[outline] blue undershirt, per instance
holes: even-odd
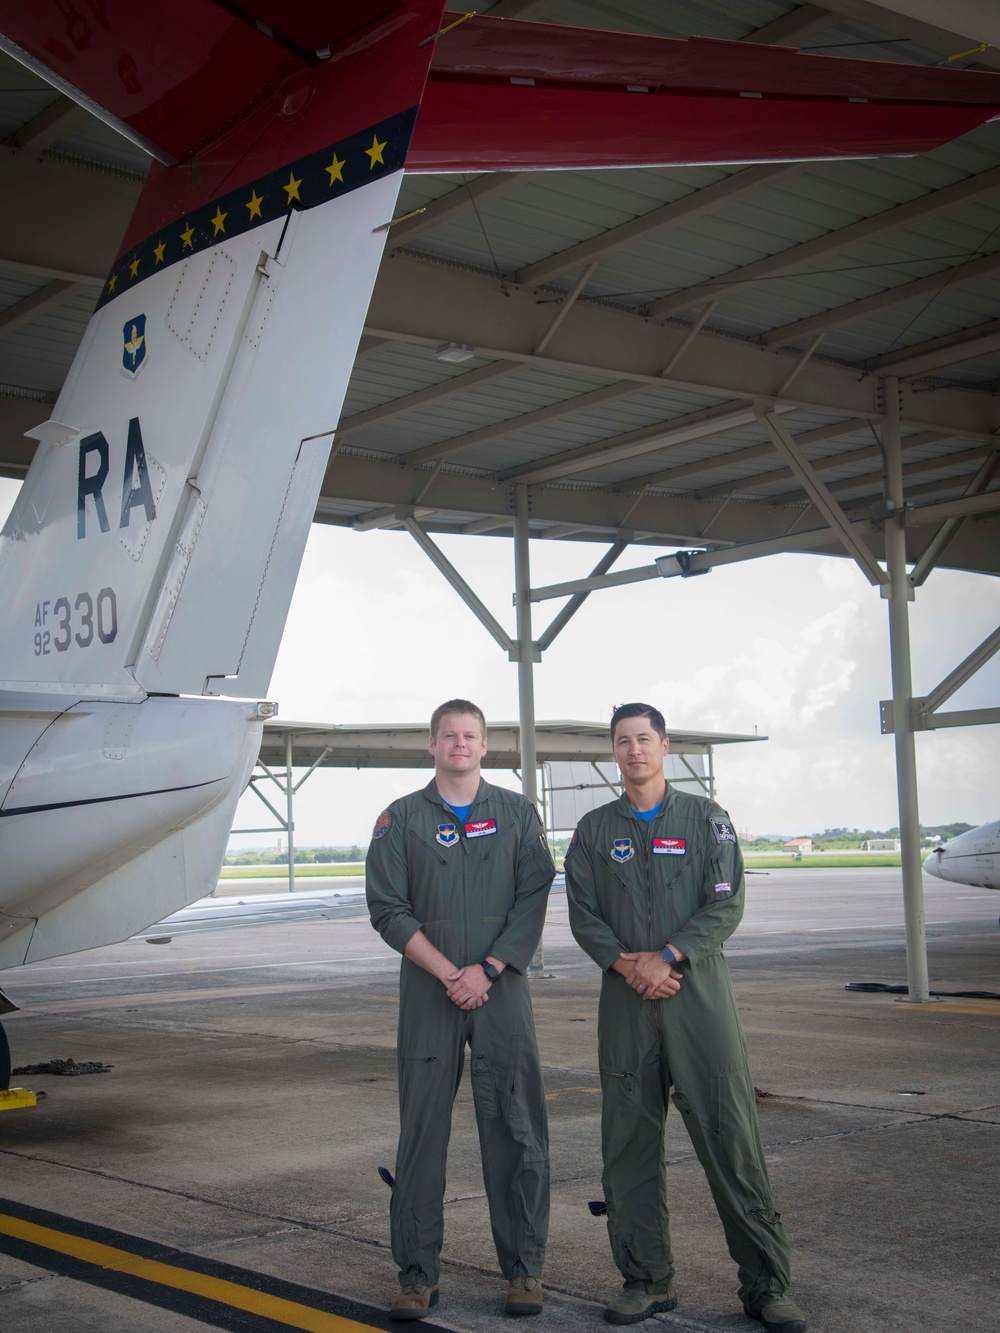
[[[461,806],[451,804],[444,802],[448,809],[453,811],[460,823],[464,824],[468,818],[472,803]]]
[[[636,818],[650,825],[662,809],[664,802],[662,802],[652,810],[640,811],[630,807],[633,814]]]

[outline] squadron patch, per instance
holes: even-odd
[[[564,857],[564,862],[575,849],[578,839],[578,834],[575,829],[572,835]]]
[[[130,376],[134,377],[143,365],[145,361],[147,348],[145,331],[146,327],[146,315],[142,313],[128,320],[123,327],[122,369]]]
[[[436,841],[443,846],[451,846],[456,844],[459,840],[458,834],[455,825],[450,823],[437,825]]]
[[[388,832],[391,826],[391,817],[388,810],[383,810],[378,817],[372,832],[372,840],[376,840],[385,836]]]
[[[720,819],[711,818],[709,822],[717,844],[728,843],[736,844],[737,840],[734,830],[730,824],[724,820]]]
[[[728,894],[732,892],[731,884],[728,882],[722,882],[714,885],[716,895]]]
[[[620,863],[628,862],[634,855],[634,850],[630,838],[616,839],[611,850],[611,855],[612,859]]]
[[[652,845],[653,854],[682,856],[686,854],[686,840],[682,838],[654,838]]]
[[[464,826],[467,839],[472,839],[496,834],[497,830],[496,819],[487,819],[478,821],[466,822]]]

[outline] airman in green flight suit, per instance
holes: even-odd
[[[507,1286],[504,1310],[509,1315],[532,1315],[542,1311],[542,1274],[549,1213],[549,1171],[546,1108],[526,972],[540,939],[554,867],[535,808],[524,796],[483,782],[479,768],[487,747],[485,718],[475,704],[457,698],[439,707],[432,716],[429,749],[435,761],[435,777],[425,788],[392,803],[376,822],[366,864],[366,889],[372,923],[389,945],[402,953],[397,1054],[400,1118],[395,1184],[390,1211],[392,1251],[399,1268],[400,1292],[389,1311],[392,1319],[422,1319],[438,1301],[446,1158],[453,1103],[463,1070],[466,1046],[471,1047],[471,1079],[494,1242]]]
[[[624,781],[624,796],[582,817],[565,861],[571,927],[578,942],[603,971],[597,1036],[603,1097],[602,1140],[609,1237],[625,1286],[604,1311],[608,1323],[631,1324],[676,1306],[669,1232],[663,1138],[670,1088],[706,1175],[738,1273],[745,1314],[761,1321],[768,1333],[803,1333],[807,1322],[787,1294],[790,1280],[788,1243],[772,1198],[759,1132],[745,1041],[721,948],[743,915],[745,881],[741,855],[729,815],[712,801],[667,787],[662,767],[669,745],[662,713],[646,704],[626,704],[616,709],[611,722],[612,747]]]

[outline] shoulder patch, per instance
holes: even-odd
[[[578,840],[578,833],[575,828],[572,835],[564,857],[564,860],[568,858],[575,848]]]
[[[381,838],[387,834],[391,826],[391,817],[388,810],[383,810],[376,821],[375,825],[372,832],[372,839],[376,840]]]
[[[737,843],[737,838],[735,832],[730,822],[723,818],[718,818],[712,817],[709,821],[715,840],[718,844],[727,843]]]

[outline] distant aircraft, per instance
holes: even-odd
[[[443,13],[443,0],[355,0],[348,4],[166,1],[157,5],[4,5],[0,47],[150,152],[155,162],[51,419],[29,432],[39,447],[0,541],[0,969],[121,940],[209,893],[215,885],[237,802],[251,774],[269,705],[263,703],[404,170],[463,171],[812,159],[926,151],[987,121],[1000,110],[1000,74],[846,60],[733,42],[655,38]]]
[[[1000,820],[996,820],[960,835],[932,851],[924,861],[924,869],[931,876],[946,881],[1000,891]]]

